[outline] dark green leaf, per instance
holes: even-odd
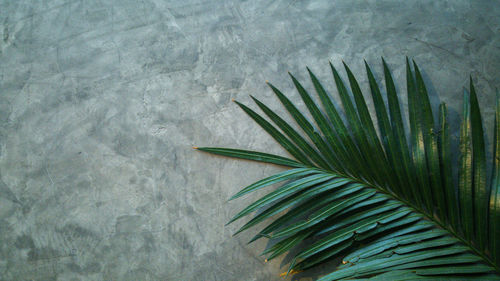
[[[422,76],[418,67],[414,61],[416,83],[416,87],[421,108],[422,118],[420,119],[423,136],[426,159],[432,192],[432,201],[437,212],[439,218],[446,221],[446,213],[447,207],[444,189],[442,188],[440,171],[439,154],[437,144],[437,135],[435,131],[436,127],[434,121],[433,114],[428,95]]]
[[[356,142],[361,153],[363,154],[370,171],[372,172],[371,176],[378,185],[382,180],[384,173],[381,169],[380,161],[373,152],[374,146],[369,142],[358,115],[345,86],[337,71],[330,62],[330,67],[332,71],[337,88],[350,128],[353,133],[355,142]]]
[[[306,156],[288,139],[276,129],[268,122],[262,118],[262,117],[246,106],[236,101],[235,101],[247,114],[267,132],[286,150],[293,156],[302,163],[309,166],[313,166],[312,165]]]
[[[491,272],[494,270],[493,268],[482,264],[471,264],[473,265],[451,266],[435,267],[424,269],[419,269],[415,271],[419,275],[438,275],[459,274],[482,273],[486,273]]]
[[[204,147],[200,147],[195,149],[214,154],[230,157],[243,159],[275,164],[283,166],[294,167],[304,167],[304,165],[294,160],[284,157],[276,155],[264,153],[254,151],[235,149],[226,148]]]
[[[469,99],[467,96],[467,92],[464,91],[463,108],[463,118],[460,133],[460,149],[459,184],[459,202],[461,217],[462,215],[461,226],[462,230],[466,238],[471,239],[474,232],[475,223],[474,222],[473,195],[472,152],[470,108]]]
[[[308,213],[313,211],[317,208],[321,207],[328,203],[338,199],[338,195],[344,195],[344,192],[340,192],[339,194],[327,194],[325,195],[321,194],[311,199],[292,209],[287,213],[276,220],[251,239],[250,243],[262,237],[269,237],[269,234],[275,230],[286,225],[286,224],[300,216]],[[347,190],[346,188],[346,192],[355,192],[365,187],[360,184],[351,184]]]
[[[418,188],[415,176],[414,166],[411,160],[407,141],[404,128],[402,116],[400,111],[400,107],[395,86],[389,69],[384,59],[382,59],[386,84],[388,105],[392,128],[392,133],[394,134],[395,142],[395,146],[391,151],[391,153],[399,157],[401,168],[404,169],[404,174],[406,178],[406,183],[410,191],[403,196],[406,198],[412,198],[417,204],[422,205],[421,192]]]
[[[297,193],[273,205],[258,215],[238,230],[234,235],[235,235],[242,231],[247,229],[252,226],[288,208],[293,205],[304,201],[319,194],[342,186],[349,182],[348,180],[341,178],[337,178],[318,185],[311,188]],[[339,192],[332,194],[332,200],[346,195],[357,190],[361,189],[361,187],[357,188],[354,187],[350,188],[346,188]]]
[[[421,104],[417,90],[415,79],[411,70],[407,59],[406,66],[407,88],[408,98],[409,116],[411,136],[411,144],[413,160],[413,166],[415,167],[419,188],[421,188],[419,195],[422,196],[422,200],[425,204],[427,210],[431,215],[433,212],[433,198],[428,173],[424,140],[424,130],[422,126],[422,111]]]
[[[352,166],[349,162],[345,167],[349,167],[349,171],[352,173],[356,172],[364,175],[369,179],[371,178],[367,166],[363,164],[364,158],[360,153],[338,113],[331,99],[326,92],[324,88],[314,74],[307,68],[312,82],[321,101],[328,117],[337,135],[349,156],[350,156],[350,161],[352,161]]]
[[[500,242],[498,238],[500,235],[500,95],[497,91],[496,98],[496,105],[494,129],[493,155],[491,187],[489,220],[490,234],[490,240],[492,252],[494,259],[497,264],[500,262]]]
[[[329,165],[333,167],[335,171],[345,171],[340,164],[339,166],[339,161],[337,157],[333,154],[331,150],[320,135],[311,124],[303,115],[290,101],[290,100],[275,87],[271,84],[267,83],[290,114],[301,128],[313,142],[318,149],[328,161]]]
[[[309,236],[310,236],[312,232],[311,230],[307,230],[307,231],[300,232],[294,235],[282,240],[263,252],[261,255],[266,255],[264,254],[272,253],[265,261],[269,261],[280,255],[284,253],[301,242]]]
[[[311,215],[306,220],[298,222],[288,226],[272,235],[272,237],[281,237],[290,235],[310,227],[343,210],[348,207],[353,205],[374,195],[375,191],[371,190],[367,190],[355,195],[350,197],[350,200],[343,200],[334,204],[330,204],[322,208]]]
[[[476,232],[475,236],[480,248],[483,249],[486,243],[488,227],[488,204],[489,190],[486,181],[486,160],[485,151],[484,136],[480,111],[476,93],[473,85],[472,78],[470,78],[470,115],[471,125],[472,147],[472,152],[473,156],[472,160],[473,172],[473,183],[474,189],[473,193],[474,199],[475,228]]]
[[[356,240],[360,241],[374,237],[379,234],[398,229],[402,227],[411,225],[416,222],[422,219],[422,215],[415,213],[408,214],[411,212],[405,208],[399,208],[393,214],[386,219],[390,221],[388,221],[369,232],[356,236]]]
[[[386,196],[379,196],[382,194],[377,194],[369,199],[345,209],[332,219],[332,224],[318,232],[316,235],[321,235],[329,232],[333,230],[339,229],[348,225],[369,217],[386,212],[387,211],[391,211],[402,206],[399,202],[393,201],[384,202],[384,204],[375,204],[388,200]],[[360,208],[360,205],[364,205],[365,202],[369,205],[373,204],[373,206],[367,210],[362,212],[358,212],[357,208]]]
[[[293,269],[298,271],[307,269],[312,267],[341,252],[346,249],[347,249],[351,246],[353,242],[349,240],[347,242],[341,243],[337,246],[331,248],[304,260],[299,263],[295,266],[293,266]]]
[[[375,225],[383,224],[390,221],[401,217],[403,210],[394,213],[384,214],[378,215],[365,219],[354,224],[339,230],[335,232],[316,242],[307,249],[298,254],[296,258],[306,258],[324,250],[331,247],[336,245],[340,242],[345,240],[346,237],[352,237],[359,231],[366,228],[370,228]]]
[[[262,188],[267,186],[287,180],[304,176],[320,172],[316,169],[312,168],[296,168],[298,169],[293,169],[282,172],[266,178],[252,184],[246,187],[231,197],[229,200],[232,200],[240,197],[244,195]]]
[[[320,110],[300,83],[290,72],[289,74],[298,92],[312,116],[322,132],[326,138],[327,143],[339,160],[344,160],[342,161],[347,162],[348,156],[343,147],[337,140],[335,134]]]
[[[261,102],[252,96],[252,98],[256,103],[262,110],[292,141],[308,156],[317,164],[322,168],[327,169],[331,168],[329,165],[317,151],[312,147],[309,144],[306,140],[281,118]]]
[[[344,268],[327,275],[319,279],[318,281],[336,280],[342,278],[362,276],[377,272],[381,272],[384,268],[388,270],[392,267],[403,264],[437,257],[461,253],[468,251],[468,247],[464,246],[457,246],[453,247],[449,247],[432,251],[424,251],[401,255],[395,254],[389,257],[377,259]]]
[[[389,118],[378,86],[374,76],[365,60],[365,66],[367,73],[371,91],[372,98],[374,103],[377,117],[380,134],[385,150],[385,152],[390,163],[390,167],[394,170],[398,180],[396,184],[390,187],[407,198],[411,193],[411,190],[405,190],[405,192],[401,192],[401,188],[408,185],[408,182],[405,178],[404,170],[400,164],[401,156],[396,145]]]
[[[452,225],[455,230],[458,230],[459,215],[458,208],[457,194],[456,189],[453,183],[452,172],[452,165],[450,153],[451,144],[450,144],[448,123],[447,120],[447,111],[446,106],[443,102],[439,107],[440,125],[440,132],[439,145],[441,168],[441,172],[442,178],[443,188],[446,193],[447,202],[448,202],[447,216],[451,225]]]
[[[229,224],[258,209],[265,206],[265,205],[283,198],[294,193],[304,189],[315,185],[329,180],[335,177],[334,175],[324,174],[315,174],[291,182],[284,185],[251,204],[244,209],[229,221],[228,224]]]
[[[418,232],[400,236],[395,237],[388,239],[384,237],[371,243],[370,244],[359,249],[344,257],[344,261],[352,263],[356,263],[360,259],[365,259],[380,253],[388,249],[391,249],[401,245],[405,245],[422,241],[432,238],[439,237],[448,233],[443,230],[436,229],[432,229],[424,232]]]
[[[376,162],[381,168],[383,176],[392,188],[398,185],[398,178],[393,176],[393,172],[388,173],[391,169],[385,154],[378,138],[372,122],[368,108],[366,104],[360,88],[354,76],[351,71],[345,63],[343,63],[348,76],[356,106],[357,111],[360,118],[361,124],[364,129],[367,138],[369,143],[372,150],[372,153]]]

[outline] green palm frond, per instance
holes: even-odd
[[[487,177],[485,144],[480,111],[476,93],[471,78],[469,92],[464,91],[463,114],[459,140],[458,179],[454,178],[446,104],[439,105],[439,119],[435,120],[428,94],[419,67],[406,59],[409,134],[405,132],[403,119],[393,79],[385,60],[383,66],[387,97],[387,107],[370,67],[365,63],[378,129],[374,125],[363,95],[354,75],[345,63],[350,91],[334,67],[330,65],[345,116],[344,122],[332,99],[314,74],[307,69],[321,105],[317,104],[297,79],[289,74],[312,119],[313,123],[281,92],[270,83],[269,86],[302,131],[301,133],[256,98],[251,97],[269,120],[243,104],[235,102],[283,147],[295,159],[264,153],[237,149],[201,147],[197,149],[210,153],[285,166],[291,168],[261,180],[245,188],[230,199],[235,199],[262,188],[281,183],[279,187],[248,206],[230,220],[231,223],[260,209],[266,208],[243,225],[237,233],[252,227],[277,214],[282,214],[260,231],[250,242],[266,237],[280,240],[262,253],[270,260],[292,249],[297,249],[287,273],[303,271],[340,256],[343,262],[319,280],[369,278],[377,280],[454,279],[500,279],[500,114],[500,97],[497,93],[492,168],[491,177]]]

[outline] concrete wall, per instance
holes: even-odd
[[[461,104],[462,87],[467,86],[469,73],[475,78],[490,140],[495,87],[500,89],[500,1],[357,1],[301,0],[211,1],[189,0],[52,1],[0,0],[0,280],[279,280],[281,259],[265,264],[259,253],[266,247],[266,241],[245,245],[256,229],[232,238],[232,234],[242,222],[223,227],[230,217],[259,194],[227,203],[228,197],[245,185],[280,169],[276,167],[215,157],[192,150],[191,146],[225,146],[284,153],[273,141],[230,101],[234,98],[247,104],[251,93],[280,113],[284,112],[263,81],[268,80],[281,88],[301,105],[285,71],[290,71],[307,84],[305,66],[310,66],[335,95],[327,60],[340,67],[343,58],[358,75],[363,89],[367,89],[362,59],[367,60],[381,78],[380,56],[384,56],[392,68],[400,90],[404,87],[404,56],[413,57],[424,71],[436,105],[440,100],[449,103],[453,119],[457,119]],[[405,94],[400,97],[406,110]]]

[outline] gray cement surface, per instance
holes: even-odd
[[[476,80],[490,145],[495,88],[500,88],[500,1],[355,1],[301,0],[211,1],[189,0],[52,1],[0,0],[0,280],[278,280],[286,262],[281,259],[266,263],[259,254],[266,246],[266,240],[250,245],[245,243],[258,229],[231,238],[241,222],[223,227],[230,217],[263,192],[230,202],[225,201],[243,186],[278,171],[278,167],[215,157],[192,150],[192,146],[221,146],[254,149],[283,154],[282,150],[232,102],[233,98],[248,104],[250,93],[281,113],[285,113],[263,81],[269,80],[302,106],[286,72],[291,71],[310,88],[305,66],[311,67],[337,98],[327,60],[340,68],[342,59],[357,73],[363,89],[367,89],[363,60],[367,60],[381,79],[381,56],[387,58],[400,90],[404,88],[404,58],[409,56],[418,62],[428,80],[434,106],[440,101],[448,102],[453,120],[458,120],[463,87],[467,87],[469,73]],[[314,280],[315,274],[296,276],[295,280]],[[406,110],[405,93],[401,91],[402,110]]]

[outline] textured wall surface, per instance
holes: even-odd
[[[367,89],[362,59],[367,59],[380,78],[380,56],[386,57],[401,90],[404,84],[404,58],[408,55],[419,63],[429,83],[435,106],[440,100],[448,103],[453,118],[457,120],[463,91],[470,73],[476,81],[488,134],[491,130],[495,87],[500,89],[500,1],[374,1],[286,0],[228,1],[172,0],[60,1],[0,0],[0,280],[277,280],[285,262],[279,259],[266,264],[259,254],[266,246],[266,241],[245,245],[256,229],[231,239],[240,222],[224,227],[225,222],[258,193],[233,202],[225,201],[241,187],[275,171],[278,167],[214,157],[192,150],[193,145],[237,147],[283,153],[281,149],[230,100],[236,99],[249,104],[249,93],[284,113],[264,81],[269,80],[301,104],[285,71],[290,71],[307,84],[305,66],[310,66],[325,83],[332,94],[336,94],[328,67],[328,59],[340,68],[342,59],[357,73],[363,89]],[[405,94],[401,94],[402,104],[406,110]],[[315,276],[303,276],[304,281]]]

